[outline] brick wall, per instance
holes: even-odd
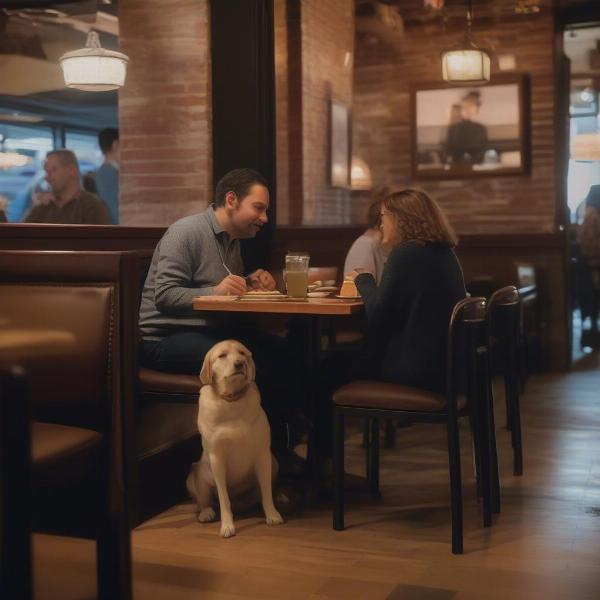
[[[556,231],[555,214],[557,182],[556,150],[554,146],[554,88],[553,17],[549,12],[498,23],[485,29],[475,28],[475,37],[493,50],[493,54],[510,53],[516,55],[517,69],[529,75],[531,87],[531,172],[527,175],[439,181],[411,181],[410,118],[410,84],[414,81],[441,81],[440,52],[460,40],[461,32],[445,34],[440,31],[407,30],[395,49],[364,36],[357,37],[354,88],[354,128],[353,151],[369,163],[375,184],[385,182],[400,186],[411,184],[423,187],[442,203],[459,233],[542,233]],[[367,200],[367,194],[355,194],[353,220],[360,222]]]
[[[288,112],[289,108],[288,99],[288,57],[287,4],[286,0],[275,0],[274,5],[275,58],[276,114],[276,154],[277,162],[276,166],[277,188],[277,224],[290,224],[289,197],[289,149]]]
[[[302,32],[303,170],[304,191],[303,224],[349,224],[350,191],[345,189],[333,188],[329,185],[329,99],[337,100],[352,108],[353,89],[352,60],[344,66],[346,52],[354,53],[354,2],[350,0],[303,0],[301,4]]]
[[[276,69],[277,103],[277,173],[278,183],[277,216],[278,224],[308,225],[349,224],[350,191],[346,189],[332,188],[329,183],[329,103],[331,99],[342,102],[351,110],[353,80],[352,69],[354,46],[354,0],[275,0]]]
[[[125,225],[168,225],[183,216],[202,210],[212,200],[212,151],[210,97],[210,41],[208,0],[120,0],[119,5],[120,49],[130,57],[126,84],[119,94],[119,115],[121,162],[120,185],[121,223]]]

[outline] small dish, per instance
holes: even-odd
[[[316,291],[308,292],[307,295],[310,298],[323,298],[327,297],[331,295],[331,291],[324,291],[318,290],[320,291]]]
[[[237,297],[239,300],[244,302],[248,301],[269,302],[276,302],[288,300],[290,298],[286,295],[264,296],[259,296],[253,295],[251,296],[245,295]]]
[[[343,296],[336,294],[335,297],[339,299],[350,300],[360,300],[362,299],[360,295],[356,296]]]
[[[203,296],[194,298],[194,300],[201,302],[210,302],[214,301],[219,302],[227,302],[236,300],[240,297],[237,295],[212,295],[208,296]]]
[[[339,287],[333,286],[319,286],[314,289],[309,291],[320,292],[335,292],[339,290]]]

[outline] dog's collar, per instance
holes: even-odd
[[[247,391],[250,384],[248,384],[236,392],[232,394],[228,394],[224,393],[220,394],[222,398],[224,398],[226,401],[231,402],[235,401],[242,397],[246,392]]]

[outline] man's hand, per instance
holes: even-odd
[[[249,282],[249,286],[253,289],[266,290],[270,291],[275,290],[276,284],[274,279],[268,271],[262,269],[258,269],[258,270],[251,274],[246,278]]]
[[[32,196],[32,202],[34,206],[41,206],[50,204],[54,200],[54,196],[52,192],[45,192],[34,192]]]
[[[230,274],[225,277],[219,284],[214,287],[213,295],[243,295],[246,291],[246,283],[243,277]]]

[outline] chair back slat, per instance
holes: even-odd
[[[447,368],[447,387],[448,411],[451,415],[455,413],[457,404],[456,399],[459,391],[467,391],[471,382],[474,378],[474,372],[476,365],[473,360],[478,348],[487,352],[486,317],[486,300],[482,297],[469,297],[459,301],[455,306],[450,317],[448,333]]]

